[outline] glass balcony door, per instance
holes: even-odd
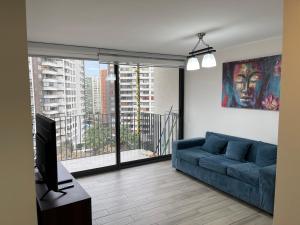
[[[120,109],[120,145],[121,163],[129,162],[162,156],[171,154],[171,145],[172,141],[178,138],[178,75],[178,69],[167,69],[151,67],[147,67],[124,65],[119,65],[119,87]],[[171,90],[163,86],[171,83]]]
[[[29,57],[29,75],[33,124],[33,137],[35,137],[35,114],[40,113],[56,121],[57,159],[61,161],[70,172],[75,172],[116,165],[116,145],[115,122],[115,82],[108,79],[109,75],[114,73],[113,69],[113,65],[101,64],[97,61],[68,59],[48,57]]]
[[[56,121],[57,157],[70,172],[79,172],[89,170],[99,169],[110,166],[121,167],[124,163],[170,155],[172,141],[177,139],[179,126],[178,115],[178,82],[179,78],[178,69],[124,65],[100,64],[98,61],[48,57],[29,57],[29,75],[33,124],[33,137],[35,137],[35,114],[40,113]]]

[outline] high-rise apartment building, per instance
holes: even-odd
[[[85,112],[88,114],[96,114],[100,113],[100,81],[98,76],[85,76],[85,83],[84,87],[85,91]]]
[[[133,66],[121,65],[119,74],[120,80],[120,103],[121,101],[120,110],[121,114],[125,114],[124,115],[137,112],[137,67]],[[140,69],[140,102],[141,112],[147,112],[151,113],[154,108],[154,78],[153,67],[144,67]]]
[[[108,99],[108,89],[107,91],[108,87],[109,89],[107,81],[108,82],[107,78],[108,76],[108,70],[100,70],[99,78],[100,84],[101,94],[100,92],[101,98],[101,114],[108,114],[109,107],[108,105],[109,103],[107,97]]]
[[[101,114],[108,115],[113,115],[115,112],[115,91],[114,80],[109,80],[110,76],[114,77],[114,74],[113,65],[108,65],[108,67],[109,68],[100,70],[100,78],[101,102]]]
[[[138,103],[137,94],[139,90],[140,100],[139,98],[140,104],[140,109],[141,113],[152,113],[154,109],[154,72],[153,67],[144,67],[140,68],[140,89],[138,90],[137,83],[137,66],[122,65],[119,72],[120,84],[120,102],[121,122],[128,126],[132,129],[136,129],[137,119],[137,112],[138,108],[137,105]]]
[[[115,114],[115,92],[114,71],[114,65],[109,64],[100,68],[99,74],[89,75],[85,74],[84,61],[80,60],[65,59],[48,57],[29,57],[29,73],[31,93],[32,114],[40,113],[56,121],[57,142],[60,146],[68,143],[69,147],[75,144],[84,144],[85,138],[85,132],[88,124],[87,115],[101,115],[103,122],[114,124]],[[137,66],[121,65],[119,68],[119,85],[120,103],[121,123],[125,124],[133,130],[137,130],[137,93],[139,93],[140,109],[142,113],[154,113],[154,68],[150,67],[146,67],[140,68],[139,91],[137,88]],[[141,121],[142,130],[146,125]]]
[[[83,119],[78,116],[84,113],[84,69],[82,60],[63,59],[47,57],[29,57],[30,82],[32,83],[32,99],[31,103],[33,108],[32,113],[40,113],[56,121],[57,135],[57,142],[60,143],[68,141],[70,142],[77,138],[81,138],[81,132]]]

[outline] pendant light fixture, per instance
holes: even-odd
[[[204,68],[208,68],[215,67],[216,65],[216,60],[213,54],[211,53],[206,53],[203,57],[201,66]]]
[[[197,58],[193,56],[194,57],[190,57],[187,62],[187,70],[190,71],[196,70],[200,69],[200,65],[198,60]]]
[[[200,69],[200,65],[198,60],[196,56],[204,55],[202,61],[201,66],[204,68],[208,68],[215,67],[216,65],[216,60],[213,54],[213,52],[216,52],[216,50],[209,46],[203,39],[206,33],[198,33],[197,36],[199,40],[198,41],[193,49],[189,54],[187,57],[188,58],[186,68],[189,71],[196,70]],[[202,43],[205,47],[205,48],[198,50],[196,50],[200,43]]]

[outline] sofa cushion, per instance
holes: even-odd
[[[259,166],[263,167],[271,165],[276,163],[277,153],[277,148],[275,145],[260,143],[257,149],[256,160],[256,164]]]
[[[226,140],[215,135],[211,135],[207,137],[204,144],[201,148],[206,151],[213,154],[220,154],[223,150],[227,143],[227,141]]]
[[[245,159],[247,162],[251,162],[255,163],[256,159],[257,149],[260,143],[259,141],[253,141],[251,144],[251,146],[248,151],[245,157]]]
[[[263,142],[261,142],[249,139],[233,136],[218,133],[210,132],[208,131],[206,134],[206,138],[212,135],[218,136],[219,137],[225,140],[230,141],[244,141],[252,144],[248,151],[247,155],[246,153],[245,161],[254,162],[256,161],[256,146]]]
[[[254,186],[258,185],[259,181],[259,170],[262,168],[253,163],[243,163],[241,164],[233,165],[229,165],[227,169],[227,175],[232,177],[249,184]]]
[[[199,158],[199,166],[222,174],[226,175],[227,167],[230,165],[240,164],[241,162],[233,160],[227,158],[223,155],[214,155],[207,157],[207,156]]]
[[[248,150],[251,145],[252,144],[244,141],[229,141],[227,145],[225,156],[227,158],[239,161],[244,161]]]
[[[209,153],[200,149],[199,147],[195,147],[193,148],[185,149],[181,150],[177,150],[177,157],[182,160],[186,161],[194,165],[198,165],[198,159],[205,156],[207,156],[205,157],[213,155]]]

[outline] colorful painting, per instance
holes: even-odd
[[[280,88],[281,66],[281,58],[280,54],[275,56],[271,56],[247,60],[223,63],[222,107],[226,107],[271,110],[275,111],[279,110],[280,102]]]

